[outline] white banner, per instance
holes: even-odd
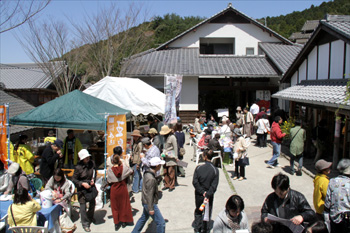
[[[165,74],[164,77],[164,90],[166,97],[165,109],[164,122],[165,124],[169,124],[169,123],[173,124],[177,123],[176,109],[180,108],[179,107],[181,90],[182,88],[182,75],[176,75]]]

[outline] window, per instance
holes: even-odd
[[[254,48],[252,47],[247,47],[246,50],[246,55],[254,55]]]
[[[200,54],[227,54],[234,55],[235,53],[235,38],[200,38]]]

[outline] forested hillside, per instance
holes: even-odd
[[[308,20],[319,20],[324,18],[326,14],[341,15],[350,15],[350,0],[334,0],[330,2],[324,2],[316,7],[313,5],[309,8],[302,11],[295,11],[289,14],[276,17],[266,17],[266,22],[268,27],[282,35],[287,38],[294,32],[300,31],[304,23]],[[265,23],[265,19],[263,18],[258,20],[259,22],[263,24]]]

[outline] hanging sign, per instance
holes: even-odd
[[[127,132],[126,115],[109,115],[107,121],[107,153],[108,153],[107,157],[113,155],[113,148],[118,147],[116,146],[121,146],[123,150],[123,155],[125,155],[126,149],[127,136]]]
[[[3,163],[6,170],[8,167],[7,160],[8,160],[7,141],[7,135],[6,116],[6,107],[5,105],[1,105],[0,108],[0,159]]]

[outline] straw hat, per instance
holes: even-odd
[[[151,128],[148,132],[150,134],[158,134],[158,132],[155,128]]]
[[[140,133],[140,130],[136,130],[136,129],[132,132],[131,136],[143,137],[142,136]]]
[[[171,131],[171,129],[166,125],[165,125],[161,127],[161,130],[159,134],[162,135],[166,135],[170,133]]]
[[[82,160],[90,156],[91,156],[87,150],[85,149],[80,150],[78,153],[80,161],[81,160]]]

